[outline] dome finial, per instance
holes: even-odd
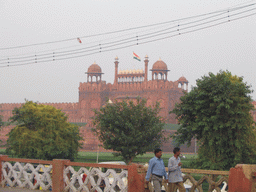
[[[96,64],[96,62],[95,60],[93,64]]]
[[[146,53],[145,59],[148,59],[148,55]]]
[[[87,73],[102,73],[100,66],[98,64],[97,65],[95,61],[91,66],[89,66]]]
[[[118,61],[118,57],[116,55],[115,60]]]
[[[159,70],[157,71],[161,70],[165,70],[169,71],[165,62],[164,62],[160,59],[154,63],[152,69],[153,70]]]
[[[161,57],[159,57],[159,61],[161,61]]]

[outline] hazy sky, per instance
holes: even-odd
[[[25,99],[42,102],[78,102],[78,88],[80,82],[86,82],[86,72],[89,66],[95,62],[100,65],[104,74],[102,79],[113,84],[114,76],[114,57],[119,56],[119,69],[144,69],[144,62],[139,62],[131,57],[133,51],[143,59],[147,53],[149,57],[149,69],[160,58],[167,64],[169,71],[168,80],[175,81],[183,75],[189,80],[189,87],[196,84],[196,80],[209,72],[217,73],[218,71],[227,69],[236,75],[243,76],[245,81],[256,91],[255,71],[256,71],[256,15],[233,21],[224,23],[224,24],[191,33],[177,35],[163,40],[140,45],[135,46],[81,57],[58,61],[50,61],[42,63],[12,67],[0,68],[0,103],[15,103],[24,102]],[[159,0],[132,0],[128,1],[120,0],[78,0],[74,1],[58,0],[47,1],[31,0],[12,1],[0,0],[0,66],[6,66],[9,58],[18,58],[46,53],[59,52],[87,47],[128,37],[141,37],[141,35],[163,29],[168,26],[182,25],[192,20],[182,20],[170,23],[164,26],[155,26],[151,28],[141,28],[136,31],[132,30],[114,34],[92,37],[84,37],[91,35],[170,21],[216,11],[232,9],[233,7],[256,3],[256,1],[240,0],[213,0],[209,1],[201,0]],[[6,48],[63,40],[72,39],[68,41],[11,49]],[[256,10],[248,11],[256,7],[255,5],[246,9],[245,13],[240,16],[256,13]],[[22,60],[18,59],[16,64],[27,63]],[[81,45],[75,38],[81,37]],[[256,92],[251,95],[256,101]],[[149,71],[149,81],[152,73]],[[229,13],[224,13],[227,18]]]

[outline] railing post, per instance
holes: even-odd
[[[71,160],[54,159],[53,162],[52,167],[53,171],[52,178],[52,188],[54,192],[63,192],[64,188],[65,184],[64,186],[64,179],[63,175],[65,166],[66,163],[70,161]]]
[[[241,164],[237,164],[235,168],[231,168],[229,174],[229,180],[228,184],[229,192],[250,192],[255,191],[255,182],[254,176],[256,172],[256,165],[251,165]]]
[[[5,155],[0,155],[0,184],[2,181],[2,176],[3,178],[2,171],[2,164],[3,158],[7,158],[9,156]]]
[[[145,170],[141,167],[135,164],[131,164],[133,165],[129,165],[128,172],[128,192],[132,192],[137,191],[144,192],[145,190]]]

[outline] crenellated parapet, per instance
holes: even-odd
[[[80,82],[79,90],[80,92],[89,91],[101,91],[107,89],[106,81],[103,81],[99,82],[88,82],[82,83]]]
[[[141,69],[136,69],[138,70],[132,69],[134,70],[119,70],[119,73],[117,75],[117,80],[118,84],[123,83],[140,83],[144,81],[145,74],[143,70]]]
[[[174,81],[167,81],[161,80],[157,81],[151,80],[150,81],[136,82],[129,83],[125,82],[116,84],[117,85],[110,84],[109,86],[109,90],[111,91],[115,90],[122,91],[136,91],[142,90],[140,91],[151,90],[157,90],[155,89],[166,90],[173,89],[182,90],[182,88],[178,86],[179,84],[179,82],[178,81],[172,82]]]

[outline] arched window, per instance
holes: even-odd
[[[96,82],[96,76],[92,76],[92,82]]]
[[[154,73],[154,80],[158,79],[157,78],[157,73]]]
[[[161,80],[162,78],[162,73],[158,73],[158,79]]]

